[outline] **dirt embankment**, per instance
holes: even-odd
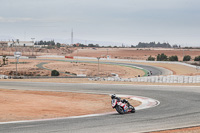
[[[170,56],[178,55],[179,60],[183,60],[184,55],[190,55],[193,60],[195,56],[199,56],[200,54],[200,49],[176,49],[170,48],[172,49],[158,48],[94,48],[96,49],[90,48],[85,48],[83,49],[78,49],[78,53],[76,50],[71,54],[69,55],[75,56],[94,57],[100,57],[104,58],[108,55],[112,56],[111,57],[111,58],[124,59],[144,60],[145,60],[150,56],[155,57],[159,54],[161,54],[163,53],[169,57]]]
[[[50,55],[65,55],[70,54],[75,50],[77,49],[72,47],[71,48],[69,47],[64,47],[51,49],[46,47],[42,48],[38,48],[34,47],[36,48],[26,47],[4,47],[2,48],[1,46],[0,51],[0,55],[14,56],[14,52],[18,51],[22,53],[23,56],[35,56]]]
[[[52,92],[34,91],[12,90],[0,89],[0,122],[12,121],[25,120],[40,119],[51,118],[64,117],[84,115],[90,114],[110,112],[114,111],[111,106],[111,101],[110,96],[106,95],[88,94],[79,93],[61,92]],[[137,106],[141,103],[137,101],[130,100],[130,101],[133,106]]]

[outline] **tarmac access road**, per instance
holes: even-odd
[[[134,132],[145,132],[161,130],[166,129],[170,129],[200,125],[200,87],[195,87],[189,86],[185,87],[181,86],[156,86],[134,85],[117,85],[95,84],[54,83],[26,82],[10,82],[0,81],[0,88],[12,89],[27,90],[49,91],[70,92],[94,93],[99,94],[118,94],[131,95],[142,96],[152,98],[160,101],[160,105],[153,108],[135,111],[137,112],[123,115],[115,114],[109,114],[100,116],[96,116],[79,118],[65,118],[61,119],[38,121],[26,122],[0,123],[0,132],[3,133],[95,133],[103,133]]]

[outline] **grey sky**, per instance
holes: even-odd
[[[112,42],[116,42],[135,45],[139,42],[148,42],[153,41],[168,42],[171,44],[180,44],[184,46],[188,45],[193,46],[200,46],[200,1],[198,0],[97,0],[24,0],[0,0],[0,36],[6,35],[7,36],[12,36],[21,40],[31,40],[30,38],[34,37],[38,40],[46,38],[65,39],[69,39],[72,27],[74,30],[74,37],[78,39],[87,40],[91,40]]]

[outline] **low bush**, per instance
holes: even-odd
[[[59,76],[60,75],[58,71],[56,70],[52,70],[51,72],[51,76]]]
[[[183,61],[190,61],[191,60],[191,56],[189,55],[185,55],[183,59]]]

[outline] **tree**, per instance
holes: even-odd
[[[157,61],[167,61],[168,59],[168,58],[163,52],[160,56],[160,54],[157,55]]]
[[[7,56],[3,55],[3,65],[6,65],[6,57]]]
[[[176,56],[171,56],[169,57],[169,61],[178,61],[178,57],[175,55]]]
[[[51,76],[59,76],[60,75],[58,71],[56,70],[52,70],[51,72]]]
[[[60,48],[62,46],[60,45],[62,44],[58,43],[56,44],[57,48]]]
[[[150,61],[155,61],[155,58],[151,56],[149,56],[147,60]]]
[[[185,55],[183,59],[183,61],[190,61],[191,60],[191,56],[189,55]]]
[[[137,48],[141,48],[152,47],[160,47],[167,48],[171,48],[171,45],[168,43],[162,43],[158,42],[157,44],[154,42],[147,43],[139,42],[138,45],[136,45]]]
[[[195,57],[194,61],[200,61],[200,56],[196,56],[198,57]]]
[[[175,48],[178,48],[178,45],[176,44],[171,47]]]
[[[88,44],[88,47],[95,47],[95,45],[93,44]]]

